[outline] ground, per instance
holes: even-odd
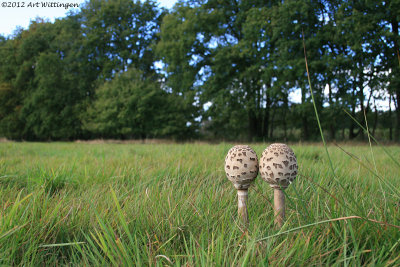
[[[85,142],[76,143],[31,143],[1,142],[0,147],[0,265],[134,265],[237,266],[263,266],[267,263],[273,266],[370,265],[396,266],[400,264],[400,146],[356,145],[329,145],[327,151],[321,144],[289,144],[297,156],[299,171],[297,178],[286,190],[286,221],[281,230],[274,226],[274,214],[272,209],[273,191],[259,176],[250,188],[248,208],[250,221],[247,231],[237,219],[237,207],[236,190],[224,174],[224,160],[227,152],[235,144],[161,144]],[[250,144],[259,157],[268,144]]]

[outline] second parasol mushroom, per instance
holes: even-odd
[[[225,172],[227,177],[233,184],[238,191],[238,213],[244,225],[247,226],[248,224],[247,201],[248,197],[248,188],[258,175],[258,159],[256,154],[254,150],[250,147],[246,145],[236,145],[229,150],[227,155],[225,159]]]
[[[274,190],[274,200],[275,222],[279,227],[282,227],[285,217],[285,196],[283,191],[293,182],[296,177],[298,169],[297,160],[292,149],[285,144],[275,143],[267,147],[262,154],[259,167],[261,176]]]

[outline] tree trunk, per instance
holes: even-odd
[[[400,99],[400,92],[397,92],[396,97],[396,103],[397,101],[396,110],[396,115],[397,119],[396,120],[395,137],[395,141],[400,141],[400,111],[399,107]]]
[[[395,16],[393,16],[391,22],[392,29],[395,36],[394,41],[395,54],[396,54],[399,67],[400,69],[400,52],[399,45],[396,38],[399,36],[399,28],[397,20]]]
[[[374,123],[372,133],[373,136],[375,136],[375,132],[377,127],[378,121],[378,111],[375,103],[374,106],[375,111],[374,116],[375,114],[374,119]]]
[[[264,113],[262,129],[262,135],[264,142],[266,137],[267,139],[268,137],[268,135],[270,124],[269,118],[270,114],[270,110],[271,102],[270,98],[267,95],[266,100],[266,107]]]
[[[392,96],[390,93],[389,98],[389,140],[392,141],[393,139],[393,134],[392,117],[392,113],[391,104],[392,100]]]
[[[273,105],[272,110],[272,115],[270,125],[271,123],[269,138],[271,139],[269,140],[273,140],[274,126],[274,120],[276,112],[276,107],[275,109]]]
[[[336,132],[336,127],[335,127],[333,122],[331,123],[330,124],[330,138],[331,140],[335,140],[336,138],[335,134]]]
[[[336,126],[334,122],[335,122],[335,115],[331,116],[332,120],[330,123],[329,129],[330,131],[330,138],[331,140],[335,140],[335,138]],[[332,92],[331,85],[329,82],[328,86],[329,94],[328,93],[329,101],[329,108],[332,113],[333,109],[333,105]]]
[[[400,54],[399,45],[396,38],[399,36],[399,27],[398,22],[395,16],[392,16],[391,24],[393,33],[394,33],[395,37],[393,40],[394,41],[395,55],[397,56],[398,66],[398,71],[400,68]],[[400,141],[400,112],[399,108],[400,102],[400,88],[398,87],[395,89],[396,99],[394,98],[396,106],[396,115],[397,119],[396,120],[395,137],[395,141]],[[400,71],[396,72],[400,74]],[[400,79],[397,76],[396,79]]]
[[[302,138],[303,140],[307,140],[309,139],[308,122],[307,118],[308,114],[303,109],[302,112],[301,116],[302,122]],[[306,104],[306,90],[302,88],[304,88],[304,87],[303,85],[301,90],[302,96],[302,102],[301,102],[303,106]]]
[[[258,124],[257,120],[256,115],[254,111],[255,110],[250,109],[248,112],[248,121],[249,125],[248,130],[248,141],[252,141],[256,138],[257,134],[257,122]]]
[[[363,83],[363,79],[361,77],[360,80],[360,91],[359,96],[360,102],[361,114],[361,118],[360,122],[364,121],[366,119],[366,115],[364,118],[364,114],[366,114],[364,102],[365,98],[364,93]],[[363,141],[364,139],[364,131],[360,128],[358,132],[358,134],[360,134],[359,138]],[[364,126],[365,126],[367,122],[364,122]]]
[[[355,124],[353,120],[351,119],[349,130],[349,140],[353,140],[356,136],[356,134],[354,132]],[[352,107],[351,113],[354,118],[355,118],[355,104],[353,104]]]
[[[286,116],[288,109],[288,100],[286,97],[284,107],[283,121],[284,135],[284,142],[288,141],[287,140],[287,129]]]

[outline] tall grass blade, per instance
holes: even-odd
[[[305,61],[307,75],[309,86],[310,92],[312,99],[314,109],[320,133],[325,150],[326,153],[328,158],[331,170],[334,176],[336,176],[332,161],[329,153],[327,147],[319,117],[318,111],[316,105],[312,88],[308,66],[307,56],[305,43],[304,30],[302,33],[303,41],[303,45]]]
[[[361,212],[362,208],[361,207],[350,192],[343,185],[337,178],[333,165],[330,154],[327,147],[324,136],[322,128],[320,121],[318,112],[315,101],[311,83],[310,75],[308,67],[307,55],[306,50],[304,32],[302,32],[303,39],[303,43],[305,62],[307,74],[308,81],[314,109],[321,137],[323,142],[324,148],[328,158],[329,164],[330,167],[333,175],[333,178],[346,193]],[[344,202],[343,202],[346,207],[350,209],[350,207]],[[354,212],[354,209],[350,211]]]
[[[359,216],[346,216],[348,217],[343,217],[326,220],[321,221],[305,225],[287,230],[282,232],[278,232],[277,234],[272,235],[256,240],[257,242],[266,240],[275,237],[293,232],[304,229],[309,227],[327,223],[338,221],[354,219],[360,219],[374,223],[386,226],[390,226],[396,228],[400,230],[400,226],[386,223],[387,222],[383,222],[371,219],[365,218],[363,218]]]
[[[382,149],[391,160],[400,168],[400,161],[397,161],[384,146],[379,143],[378,141],[373,135],[369,134],[369,135],[374,142],[382,148]],[[364,130],[364,132],[369,132],[364,127],[345,109],[342,110],[358,125],[358,126]]]

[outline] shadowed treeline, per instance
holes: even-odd
[[[313,110],[314,103],[320,115],[323,129],[331,140],[361,139],[365,136],[351,116],[366,127],[366,118],[370,132],[381,139],[400,141],[400,92],[399,17],[400,3],[396,1],[227,1],[179,1],[172,10],[160,9],[154,1],[115,1],[93,0],[85,3],[80,11],[51,23],[37,18],[27,30],[17,29],[11,37],[0,36],[0,137],[19,140],[69,140],[102,138],[125,139],[162,138],[180,140],[186,139],[229,140],[314,140],[320,135]],[[311,100],[304,61],[302,37],[304,36],[315,102]]]

